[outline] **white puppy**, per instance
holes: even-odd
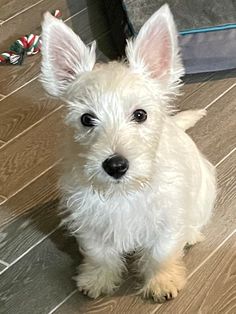
[[[173,117],[170,116],[170,101],[178,92],[181,77],[184,71],[179,54],[176,28],[168,5],[164,5],[143,26],[136,39],[127,42],[127,62],[114,62],[95,66],[95,42],[88,48],[77,35],[61,21],[46,13],[43,24],[42,81],[48,93],[61,98],[67,103],[68,112],[65,120],[69,130],[73,131],[66,140],[67,144],[65,151],[65,170],[60,183],[64,203],[69,213],[67,223],[76,236],[84,254],[84,262],[79,268],[77,283],[79,289],[95,299],[100,295],[112,293],[121,281],[122,273],[125,269],[124,254],[135,250],[139,252],[139,272],[145,282],[141,290],[145,296],[151,296],[155,301],[162,302],[167,299],[174,298],[183,287],[186,280],[185,268],[182,261],[183,249],[186,243],[195,244],[201,237],[201,229],[209,220],[214,204],[216,194],[215,169],[201,154],[194,143],[184,130],[193,125],[206,112],[202,111],[181,113]]]

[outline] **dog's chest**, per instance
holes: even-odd
[[[86,241],[91,239],[101,244],[115,246],[118,250],[127,252],[144,245],[152,237],[157,230],[156,222],[159,221],[158,216],[158,212],[153,206],[152,194],[148,195],[128,198],[112,198],[103,200],[95,195],[91,195],[81,204],[72,210],[72,216],[76,217],[76,223],[78,230],[78,235]]]

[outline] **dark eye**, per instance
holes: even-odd
[[[147,115],[146,111],[142,110],[143,109],[139,109],[135,111],[134,111],[132,116],[132,120],[136,122],[140,123],[144,122],[147,118]]]
[[[96,117],[94,115],[87,113],[86,113],[82,115],[81,118],[81,122],[84,126],[88,127],[92,127],[96,125]]]

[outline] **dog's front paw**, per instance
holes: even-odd
[[[186,282],[186,275],[184,266],[182,264],[174,263],[165,269],[161,269],[144,287],[142,291],[145,297],[152,298],[155,302],[162,303],[172,299],[176,298],[179,292],[184,286]]]
[[[96,267],[98,268],[88,265],[82,265],[82,267],[80,267],[80,271],[79,275],[75,278],[77,284],[78,290],[82,292],[83,294],[88,296],[88,297],[96,299],[97,298],[101,295],[110,295],[114,293],[114,292],[117,288],[120,282],[119,282],[118,278],[114,273],[104,270],[104,268]]]
[[[143,292],[144,296],[147,298],[151,298],[155,301],[153,302],[163,303],[174,298],[176,298],[179,292],[183,287],[185,285],[181,282],[170,281],[172,280],[166,281],[160,280],[159,278],[155,278],[150,281],[148,285],[144,287]]]
[[[98,298],[102,293],[102,288],[100,287],[94,286],[97,284],[95,283],[89,282],[85,282],[79,278],[79,275],[76,280],[77,284],[78,290],[84,294],[84,295],[94,299]]]

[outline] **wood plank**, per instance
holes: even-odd
[[[0,195],[0,204],[4,202],[5,200],[6,202],[6,197],[2,195]],[[0,219],[1,221],[1,217]]]
[[[0,92],[5,95],[8,95],[18,89],[25,84],[35,78],[39,75],[40,67],[41,56],[39,55],[34,55],[36,56],[31,56],[25,59],[23,65],[19,66],[1,66],[0,79]]]
[[[189,274],[213,252],[227,236],[229,236],[235,228],[236,214],[235,210],[236,202],[236,183],[235,179],[236,175],[236,170],[235,166],[236,158],[236,152],[230,156],[220,165],[218,170],[219,190],[219,194],[216,209],[211,223],[205,228],[204,233],[206,236],[206,240],[192,248],[185,257],[185,260]],[[134,314],[153,313],[154,309],[158,310],[159,306],[143,299],[139,296],[132,295],[135,286],[135,282],[131,279],[112,297],[104,297],[94,301],[87,302],[87,306],[84,314],[95,313],[127,313]],[[77,292],[62,305],[55,313],[58,314],[73,314],[80,313],[81,299],[79,292]],[[163,306],[164,310],[163,313],[170,313],[181,314],[184,312],[169,311],[169,304]],[[185,299],[189,300],[189,290],[187,286],[183,292]],[[173,301],[173,311],[175,308],[175,304],[182,295],[182,292],[179,297]],[[189,311],[185,313],[198,313]],[[185,301],[181,299],[184,304]]]
[[[181,102],[186,98],[188,97],[196,91],[201,88],[203,88],[207,81],[212,78],[215,74],[214,72],[210,73],[199,73],[192,75],[186,75],[182,78],[183,84],[180,90],[181,94],[181,95],[177,97],[174,101],[175,105],[178,107],[180,107]]]
[[[7,267],[1,263],[0,264],[0,273]]]
[[[235,128],[235,124],[236,108],[235,104],[236,90],[236,86],[233,88],[217,101],[208,109],[208,113],[206,117],[198,122],[195,129],[194,128],[188,132],[195,142],[199,148],[209,159],[209,160],[215,164],[218,162],[234,148],[236,143]]]
[[[36,314],[47,313],[67,295],[75,288],[75,284],[71,277],[75,274],[76,267],[80,261],[80,257],[78,253],[77,244],[71,238],[67,238],[63,232],[59,230],[45,240],[7,270],[1,275],[0,286],[0,305],[1,313],[14,314],[12,313],[23,314]]]
[[[99,314],[108,314],[112,313],[119,314],[123,313],[132,314],[140,313],[141,314],[146,314],[150,313],[150,309],[153,309],[153,303],[152,305],[146,300],[144,300],[139,296],[132,295],[129,286],[136,284],[133,280],[129,280],[118,291],[112,297],[108,296],[101,297],[96,300],[92,300],[88,298],[83,296],[78,290],[67,300],[59,307],[52,313],[59,314],[90,314],[94,313]],[[136,308],[134,300],[138,300],[138,305]],[[80,310],[83,309],[83,312]]]
[[[25,252],[30,248],[35,245],[47,234],[48,234],[57,227],[60,222],[57,210],[58,206],[58,201],[52,199],[46,203],[38,203],[25,214],[20,216],[11,223],[8,224],[1,228],[0,229],[0,234],[4,235],[4,239],[1,243],[0,248],[0,259],[6,262],[11,263],[18,258]]]
[[[21,1],[11,0],[10,1],[6,0],[1,0],[1,5],[0,18],[2,21],[2,22],[8,19],[13,17],[18,14],[21,14],[22,11],[26,10],[30,7],[35,5],[39,2],[45,1],[43,0],[25,0]]]
[[[42,17],[43,13],[47,11],[51,12],[56,9],[60,9],[62,13],[63,19],[66,19],[72,15],[80,11],[86,7],[85,1],[77,1],[55,0],[45,0],[27,10],[6,22],[2,24],[0,36],[1,39],[0,44],[0,50],[8,49],[10,45],[23,35],[31,33],[35,33],[39,34],[41,30],[40,25],[41,25]]]
[[[40,82],[37,80],[35,80],[18,91],[0,102],[0,138],[6,142],[13,138],[45,116],[58,107],[63,103],[52,98],[48,97],[42,87]]]
[[[50,204],[50,202],[54,202],[58,199],[59,195],[58,186],[57,187],[59,168],[60,170],[60,165],[51,168],[40,176],[34,181],[27,186],[11,197],[0,206],[0,226],[8,224],[19,216],[24,214],[29,213],[35,208],[39,208],[45,204]]]
[[[184,92],[183,96],[178,99],[177,103],[178,107],[182,110],[191,109],[198,109],[206,107],[208,105],[223,93],[227,89],[235,83],[236,83],[236,70],[217,72],[209,79],[203,82],[199,85],[199,82],[195,83],[190,83],[183,86],[183,92]]]
[[[235,278],[236,268],[236,232],[234,235],[224,243],[212,257],[196,272],[188,283],[186,288],[174,302],[170,302],[162,306],[156,311],[153,313],[174,313],[178,314],[191,313],[200,313],[204,314],[211,313],[236,313],[236,300],[235,296],[236,288],[236,282]]]
[[[61,140],[62,122],[63,107],[55,112],[52,113],[33,127],[33,129],[28,130],[12,141],[6,144],[0,151],[0,193],[8,198],[44,171],[55,163],[60,158],[57,154],[59,144]]]
[[[90,42],[108,31],[108,25],[102,14],[101,2],[96,0],[91,4],[91,8],[83,10],[72,18],[67,21],[67,24],[75,30],[86,43]],[[0,78],[0,94],[7,95],[24,84],[37,76],[40,71],[41,55],[37,53],[37,55],[26,58],[22,66],[5,66],[1,67]],[[45,6],[40,7],[39,13],[36,6],[19,17],[14,19],[14,25],[12,25],[13,22],[9,21],[9,28],[8,32],[12,33],[11,29],[15,29],[18,23],[21,23],[21,19],[26,20],[29,13],[32,19],[34,19],[34,28],[31,26],[31,31],[39,33],[40,31],[41,16],[40,12],[44,12],[48,9],[53,9],[58,7],[57,1],[46,0],[43,2]],[[75,12],[70,9],[69,11],[67,4],[69,0],[63,0],[60,8],[63,14],[65,20],[71,12]],[[98,12],[94,19],[90,21],[90,12],[93,11]],[[28,33],[27,29],[29,26],[29,22],[24,22],[23,25],[25,28],[26,33]],[[18,32],[24,35],[23,29],[19,28]],[[81,1],[74,1],[70,0],[69,2],[74,3],[77,9],[76,3]],[[6,40],[10,42],[11,37]],[[37,18],[33,16],[36,14]],[[16,38],[16,35],[12,36]],[[1,40],[0,42],[0,48],[1,46]],[[7,45],[2,43],[2,45]]]

